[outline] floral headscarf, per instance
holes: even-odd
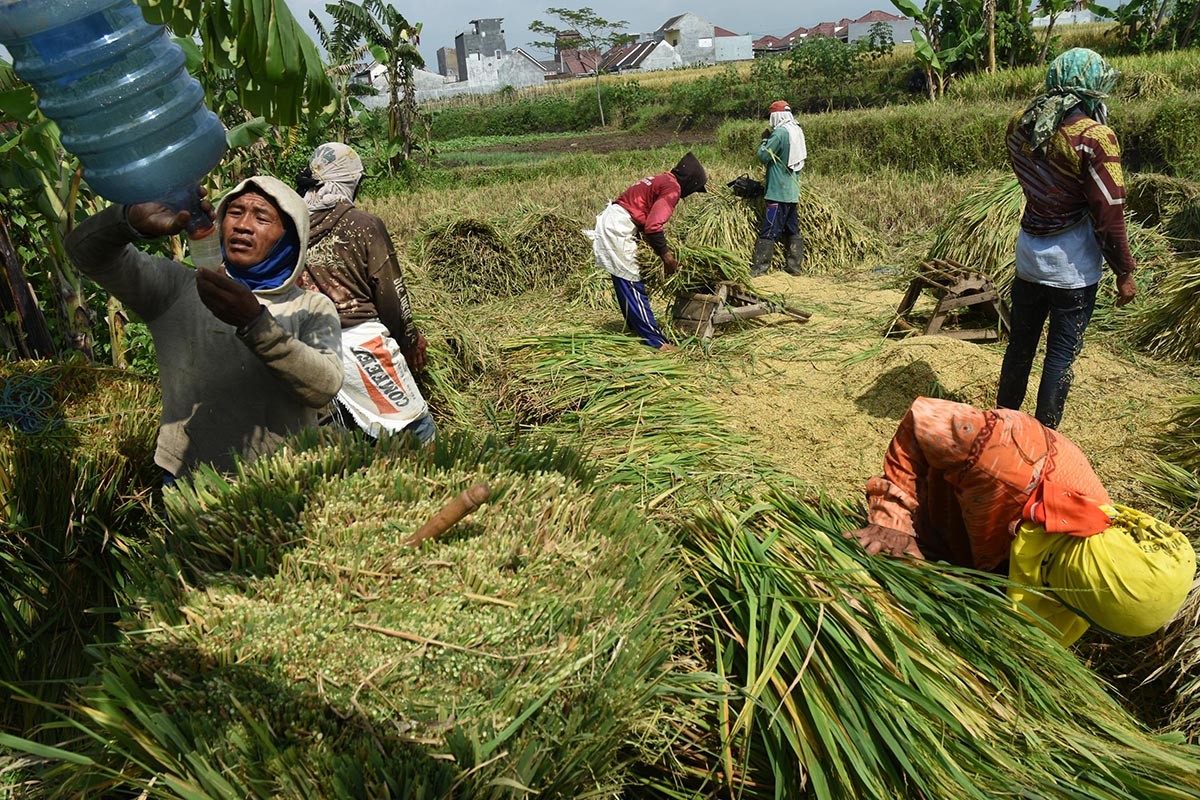
[[[1045,83],[1045,91],[1032,102],[1020,119],[1019,124],[1026,132],[1034,149],[1041,150],[1059,128],[1066,115],[1081,103],[1092,118],[1103,117],[1106,110],[1102,101],[1112,91],[1118,74],[1097,52],[1084,48],[1073,48],[1058,56],[1048,68]]]

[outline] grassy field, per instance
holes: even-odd
[[[62,797],[624,797],[945,798],[1008,796],[1180,800],[1200,794],[1200,712],[1196,603],[1164,634],[1129,644],[1094,635],[1069,652],[1006,603],[997,580],[951,568],[867,557],[837,534],[862,523],[861,496],[906,408],[922,394],[991,406],[1004,347],[937,337],[884,338],[916,265],[948,241],[969,248],[998,280],[1015,221],[1001,209],[979,208],[1009,174],[990,160],[965,155],[901,164],[846,157],[862,128],[920,112],[886,110],[813,118],[801,216],[810,251],[804,276],[774,271],[750,286],[813,313],[804,325],[773,315],[722,330],[708,343],[678,337],[679,353],[655,354],[627,334],[582,230],[623,188],[694,150],[709,170],[711,193],[685,199],[667,230],[690,276],[665,284],[645,260],[655,311],[663,321],[679,280],[747,277],[755,211],[727,193],[724,182],[757,169],[738,136],[762,121],[732,122],[732,132],[493,136],[445,142],[437,169],[406,192],[371,194],[362,205],[384,219],[395,239],[432,362],[424,384],[440,429],[433,451],[325,431],[300,435],[280,454],[225,477],[206,472],[164,496],[147,457],[156,400],[152,382],[78,367],[44,378],[69,437],[3,437],[0,490],[9,539],[52,556],[24,574],[0,557],[0,601],[16,574],[44,589],[10,621],[33,630],[47,619],[114,619],[97,644],[54,677],[79,677],[71,689],[33,679],[52,656],[22,646],[15,623],[0,641],[0,668],[50,705],[10,703],[5,725],[43,743],[0,738],[31,756],[15,765],[0,752],[0,798],[27,779]],[[1080,361],[1061,431],[1083,448],[1116,501],[1151,509],[1200,537],[1195,498],[1200,369],[1187,347],[1200,341],[1195,295],[1200,187],[1181,177],[1138,175],[1134,223],[1144,228],[1143,294],[1131,308],[1112,309],[1109,283]],[[443,538],[410,548],[407,537],[450,499],[479,480],[491,484],[491,501]],[[1008,89],[980,85],[957,108],[1002,105],[1025,77]],[[77,568],[89,545],[103,553],[107,582]],[[62,536],[53,542],[30,520],[53,513]]]

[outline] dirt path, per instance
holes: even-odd
[[[629,133],[625,132],[581,135],[572,137],[557,137],[529,143],[497,145],[479,148],[479,152],[514,152],[547,154],[581,152],[609,153],[618,151],[651,149],[670,146],[692,147],[701,144],[715,143],[716,136],[714,131],[652,131],[643,133]]]

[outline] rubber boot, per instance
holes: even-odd
[[[776,243],[776,241],[761,237],[756,240],[753,252],[751,269],[750,273],[751,277],[758,277],[767,273],[770,269]]]
[[[803,237],[798,233],[786,238],[785,250],[786,260],[785,270],[788,274],[795,275],[801,275],[805,244]]]

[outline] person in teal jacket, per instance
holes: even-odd
[[[758,160],[766,165],[766,209],[759,236],[753,250],[751,276],[760,276],[769,271],[776,243],[783,240],[785,247],[787,273],[795,275],[800,274],[804,251],[804,241],[799,231],[798,219],[799,175],[807,156],[804,134],[785,101],[775,101],[769,108],[770,128],[765,132],[757,154]]]

